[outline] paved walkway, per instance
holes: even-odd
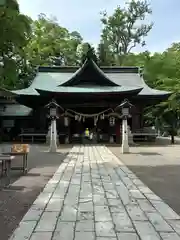
[[[104,146],[74,146],[71,151],[37,199],[22,220],[19,226],[14,233],[11,240],[45,240],[106,240],[157,240],[161,239],[170,240],[180,240],[180,216],[178,215],[135,176],[123,163]]]
[[[8,240],[11,235],[18,225],[22,218],[26,213],[35,200],[42,191],[44,187],[47,183],[52,177],[58,168],[60,164],[66,157],[69,152],[72,148],[71,146],[62,146],[59,153],[56,154],[48,153],[48,146],[40,145],[30,145],[30,151],[28,155],[28,173],[24,176],[21,171],[11,171],[11,184],[9,188],[0,189],[0,240]],[[22,165],[22,157],[17,157],[15,161],[13,161],[13,166],[18,167],[16,166]],[[0,144],[0,149],[7,151],[12,146],[9,144]],[[4,179],[0,177],[0,186],[4,186]]]

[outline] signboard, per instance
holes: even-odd
[[[122,112],[123,116],[128,116],[129,114],[129,108],[122,108]]]
[[[50,115],[51,117],[55,117],[56,115],[56,108],[50,108]]]

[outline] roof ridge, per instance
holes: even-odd
[[[97,71],[104,79],[104,83],[106,86],[106,84],[110,86],[117,86],[119,85],[115,83],[110,79],[106,76],[106,75],[92,59],[88,59],[88,57],[84,62],[82,66],[77,70],[69,80],[58,86],[68,86],[73,84],[75,85],[77,81],[76,77],[80,76],[86,68],[88,66],[91,64],[92,64],[96,72]],[[79,82],[81,81],[80,79]]]
[[[75,66],[38,66],[37,68],[37,72],[73,72],[73,73],[79,69],[83,67],[79,65]],[[109,71],[113,72],[115,71],[119,72],[132,73],[138,73],[140,68],[139,66],[99,66],[91,59],[89,60],[95,63],[98,68],[104,72],[105,71]],[[82,64],[86,63],[87,59],[86,59],[84,63]]]

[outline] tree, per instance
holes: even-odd
[[[164,129],[168,131],[171,136],[171,143],[174,144],[174,135],[176,135],[179,127],[180,111],[180,70],[179,72],[180,64],[180,54],[179,43],[173,43],[172,46],[162,53],[155,53],[154,55],[150,56],[150,60],[145,64],[146,74],[146,79],[149,86],[162,90],[170,91],[172,93],[168,100],[160,103],[149,110],[148,114],[151,115],[152,121],[157,115],[161,123],[161,126],[164,126]]]
[[[13,89],[18,84],[19,78],[19,71],[18,60],[21,59],[24,51],[24,49],[28,42],[31,34],[31,26],[30,28],[31,19],[24,15],[20,13],[18,4],[16,0],[7,0],[5,4],[0,6],[0,27],[1,31],[0,44],[0,78],[1,86]]]
[[[77,65],[77,58],[76,54],[77,46],[82,42],[82,38],[79,33],[75,31],[71,33],[65,28],[59,25],[56,18],[47,18],[45,14],[40,14],[37,20],[32,23],[33,35],[31,40],[27,48],[28,57],[33,65],[47,65],[51,66],[56,65]]]
[[[144,39],[152,28],[152,24],[139,24],[144,21],[147,14],[151,14],[151,10],[150,6],[147,1],[139,0],[132,0],[126,4],[126,8],[117,7],[112,15],[108,16],[106,12],[102,13],[103,16],[101,20],[104,26],[102,33],[102,41],[107,42],[109,46],[109,50],[113,53],[116,58],[117,65],[122,65],[124,61],[126,56],[130,53],[133,48],[140,44],[143,46],[145,45]]]
[[[98,53],[98,61],[100,66],[109,66],[114,65],[115,61],[114,62],[114,57],[113,55],[109,50],[107,43],[103,42],[101,42],[98,46],[97,55]]]

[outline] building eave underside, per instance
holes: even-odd
[[[58,93],[66,92],[73,93],[73,91],[70,92],[66,90],[66,88],[69,89],[69,87],[58,87],[53,88],[49,89],[45,88],[41,88],[37,87],[38,88],[32,88],[30,85],[30,87],[25,89],[17,90],[12,91],[6,90],[5,94],[8,96],[12,95],[13,96],[18,96],[16,95],[23,96],[40,96],[40,95],[36,89],[41,90],[52,92],[52,89],[53,89],[54,92],[60,92]],[[143,86],[137,86],[134,88],[139,89],[143,89],[137,94],[140,96],[148,97],[149,96],[155,97],[162,96],[167,96],[167,97],[171,95],[172,93],[170,92],[158,90],[150,88],[147,86],[141,87]],[[102,90],[101,92],[112,92],[104,89],[104,91]],[[129,89],[130,89],[129,86],[123,86],[121,87],[126,87]],[[88,91],[89,89],[88,87],[87,92],[91,93],[93,90],[92,91]],[[72,86],[71,90],[73,88]],[[64,90],[61,90],[62,89]]]
[[[76,95],[85,94],[89,94],[93,95],[98,94],[120,94],[131,93],[137,95],[142,89],[143,88],[131,87],[102,87],[102,90],[100,87],[96,88],[91,88],[73,87],[57,87],[53,89],[36,89],[37,92],[41,94],[41,93],[50,94],[54,94],[52,93],[59,94],[78,94]]]

